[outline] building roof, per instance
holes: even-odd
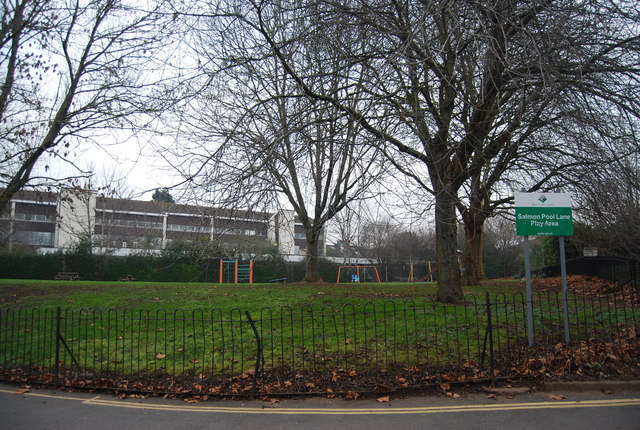
[[[13,196],[12,201],[31,201],[41,203],[57,203],[57,193],[49,191],[25,190],[20,190]]]

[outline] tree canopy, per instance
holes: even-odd
[[[172,196],[167,188],[162,188],[164,189],[156,189],[152,195],[152,200],[158,202],[171,203],[175,203],[173,196]]]

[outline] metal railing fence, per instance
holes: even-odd
[[[617,283],[632,283],[637,286],[639,269],[639,261],[636,259],[613,256],[596,256],[592,257],[580,257],[567,260],[566,264],[567,274],[574,275],[591,276]],[[532,271],[534,276],[549,277],[561,276],[561,269],[559,264],[555,264]]]
[[[525,295],[517,293],[512,295],[503,294],[482,298],[467,296],[464,304],[443,304],[427,299],[368,303],[359,307],[348,304],[338,307],[330,305],[274,308],[266,307],[252,314],[236,309],[181,310],[83,309],[5,309],[0,311],[0,368],[6,373],[17,370],[46,379],[71,371],[77,378],[126,377],[188,376],[196,379],[231,377],[262,369],[276,374],[284,369],[298,373],[327,372],[337,369],[374,372],[399,366],[405,367],[420,365],[457,367],[493,361],[493,356],[509,357],[526,344]],[[625,294],[591,296],[569,293],[569,310],[572,342],[612,342],[622,333],[635,333],[640,316],[636,293],[631,289]],[[564,342],[562,295],[554,292],[534,293],[534,323],[536,344],[553,344]]]

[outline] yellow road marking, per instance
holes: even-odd
[[[403,414],[426,414],[468,412],[525,410],[605,407],[626,406],[640,406],[640,398],[596,400],[574,401],[535,402],[512,404],[490,404],[424,407],[401,408],[369,408],[258,408],[253,406],[241,407],[226,407],[204,406],[200,404],[188,405],[178,405],[151,403],[133,403],[122,401],[102,399],[98,396],[88,399],[63,395],[35,393],[28,392],[21,395],[78,401],[84,404],[92,405],[149,410],[191,412],[248,414],[312,415],[351,415],[374,414],[384,415]],[[14,391],[0,390],[0,393],[14,394]]]
[[[66,400],[70,400],[81,401],[84,399],[76,397],[67,396],[60,394],[45,394],[28,391],[20,395],[25,396],[32,396],[37,397],[52,398]],[[16,390],[4,390],[0,389],[0,393],[9,394],[16,394]]]
[[[378,408],[285,408],[253,408],[190,406],[150,404],[137,404],[106,400],[97,400],[84,403],[104,406],[123,407],[138,409],[220,413],[253,414],[309,415],[350,415],[373,414],[385,415],[402,414],[423,414],[467,412],[523,410],[598,407],[629,406],[640,406],[640,399],[615,399],[617,400],[587,401],[539,402],[518,404],[494,404],[472,405],[428,407],[382,409]]]

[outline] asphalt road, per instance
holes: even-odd
[[[434,397],[391,398],[390,402],[378,403],[374,399],[353,401],[334,399],[283,400],[275,405],[264,402],[213,401],[190,404],[180,400],[165,400],[157,398],[120,400],[114,396],[32,389],[20,395],[17,386],[0,385],[0,428],[13,430],[28,429],[110,429],[183,429],[187,428],[218,429],[306,429],[326,428],[357,429],[387,429],[402,430],[431,428],[444,429],[498,429],[505,428],[530,429],[640,429],[640,392],[615,392],[609,395],[598,392],[556,392],[552,394],[567,397],[561,400],[550,399],[548,393],[520,394],[511,399],[502,394],[491,400],[486,394],[464,395],[460,398]]]

